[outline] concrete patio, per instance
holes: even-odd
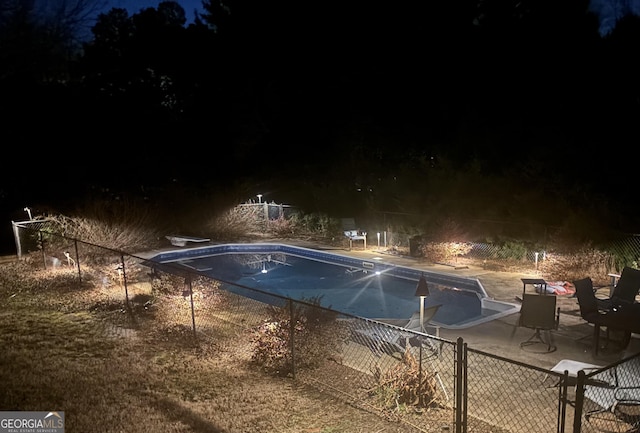
[[[634,334],[626,349],[621,349],[617,342],[621,337],[612,332],[612,341],[594,357],[592,353],[593,335],[593,326],[587,323],[581,318],[577,298],[566,296],[557,296],[557,305],[560,309],[559,329],[551,331],[552,341],[556,347],[555,351],[548,353],[538,353],[528,348],[521,348],[520,343],[530,338],[534,331],[524,327],[517,327],[519,312],[465,329],[440,329],[440,336],[448,340],[454,341],[461,336],[469,347],[508,358],[550,369],[562,360],[567,359],[603,366],[630,355],[640,352],[640,337]],[[419,259],[397,255],[383,254],[375,249],[335,250],[336,253],[358,257],[371,260],[377,256],[383,261],[413,268],[445,273],[474,278],[479,280],[491,298],[507,302],[517,302],[516,297],[522,294],[523,287],[522,278],[541,278],[536,272],[528,274],[485,270],[479,267],[467,266],[458,269],[452,266],[428,264]],[[602,344],[606,341],[603,330]]]

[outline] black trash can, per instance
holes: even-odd
[[[423,239],[422,235],[418,235],[411,237],[409,240],[409,253],[411,257],[421,257],[422,255],[420,251],[420,246],[422,245]]]

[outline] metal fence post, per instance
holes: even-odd
[[[38,230],[39,239],[40,245],[42,251],[42,255],[44,268],[45,270],[47,269],[46,260],[45,245],[41,230]]]
[[[582,424],[582,417],[584,401],[584,388],[586,380],[584,369],[577,372],[577,378],[575,392],[575,403],[574,414],[573,433],[580,433]]]
[[[291,371],[294,380],[296,375],[295,360],[295,347],[294,343],[295,327],[295,320],[294,313],[293,300],[289,298],[288,302],[289,306],[290,322],[290,341],[291,363]]]
[[[466,408],[463,404],[463,400],[466,396],[466,379],[463,374],[466,374],[466,367],[462,364],[466,362],[466,353],[465,355],[466,346],[463,342],[462,338],[458,337],[456,344],[456,356],[455,365],[456,369],[455,378],[455,387],[454,391],[455,397],[455,433],[466,433]]]
[[[194,340],[197,339],[196,327],[195,316],[194,303],[193,299],[192,280],[190,275],[185,278],[185,282],[188,286],[189,293],[190,299],[191,310],[192,320],[192,325],[194,337]]]
[[[22,259],[22,248],[20,240],[20,235],[19,226],[13,221],[12,220],[12,225],[14,237],[14,241],[16,246],[16,251],[18,259]]]
[[[79,281],[80,285],[82,282],[81,269],[79,261],[78,243],[77,239],[74,239],[74,244],[76,260],[76,264],[78,273]]]
[[[121,268],[122,276],[121,274],[123,284],[125,291],[125,298],[127,309],[127,310],[131,315],[131,310],[129,301],[126,274],[124,255],[122,253],[121,256]]]
[[[560,383],[558,394],[558,414],[557,429],[558,433],[564,433],[565,429],[566,410],[567,402],[568,378],[569,378],[567,369],[565,370]]]
[[[418,380],[419,378],[418,387],[418,397],[419,407],[422,408],[424,400],[422,394],[422,386],[423,374],[422,363],[423,351],[423,347],[422,342],[419,346],[419,373]]]

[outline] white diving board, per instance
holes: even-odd
[[[208,242],[211,240],[208,238],[194,237],[190,236],[174,235],[168,235],[166,237],[172,245],[177,246],[185,246],[189,242],[201,243],[204,242]]]

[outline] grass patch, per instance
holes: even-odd
[[[257,432],[289,433],[298,432],[404,432],[417,431],[409,426],[384,419],[288,378],[273,377],[252,367],[246,350],[229,344],[247,345],[248,341],[227,338],[223,327],[219,334],[224,340],[224,349],[216,345],[216,338],[194,343],[189,326],[177,325],[159,310],[132,324],[123,318],[124,314],[117,308],[95,308],[106,304],[104,289],[85,285],[76,288],[72,272],[38,270],[23,262],[0,265],[0,366],[0,382],[4,391],[0,394],[0,408],[4,410],[65,411],[67,433],[134,431],[138,433],[179,432],[224,433]]]

